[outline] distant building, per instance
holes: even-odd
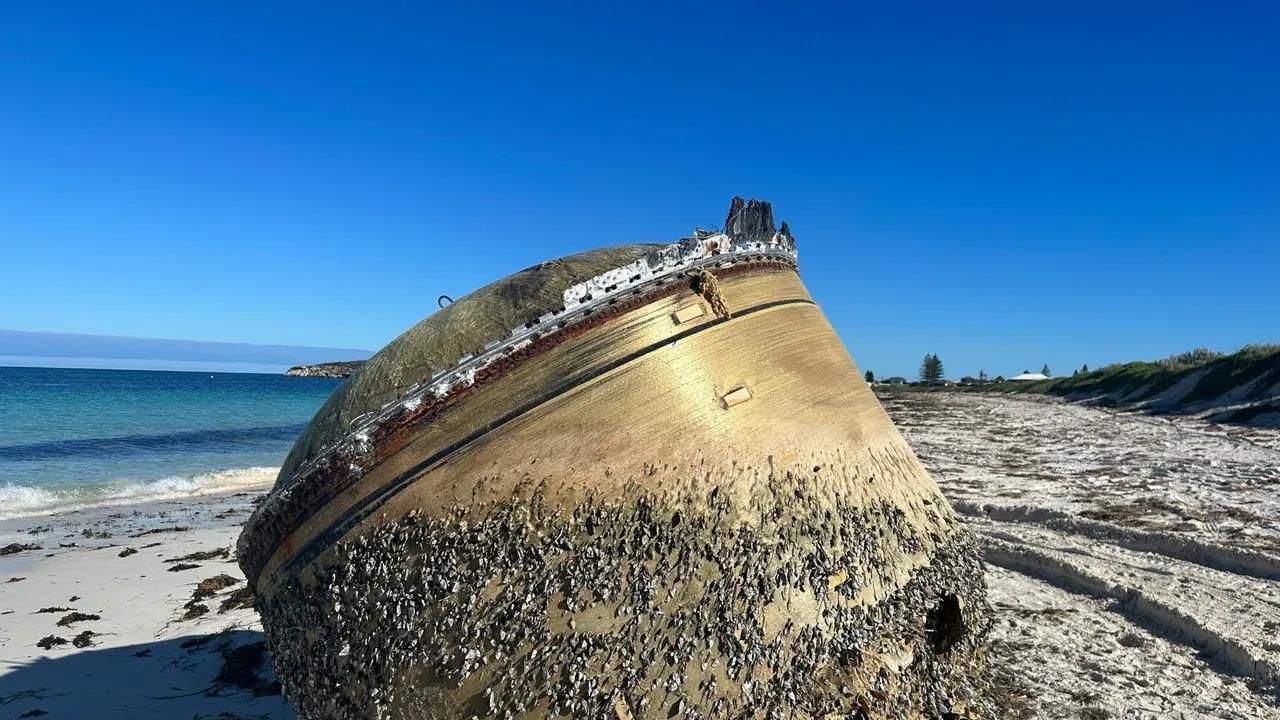
[[[907,380],[903,377],[895,376],[886,379],[882,381],[882,384],[895,385],[903,385],[907,384]]]
[[[1024,371],[1020,374],[1009,378],[1010,381],[1036,381],[1048,379],[1048,376],[1042,373],[1033,373],[1028,371]]]

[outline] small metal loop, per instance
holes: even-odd
[[[443,308],[453,303],[455,301],[447,295],[442,294],[438,298],[437,302],[439,307]]]

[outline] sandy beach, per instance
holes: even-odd
[[[280,694],[263,647],[257,615],[234,557],[234,542],[260,491],[90,509],[0,522],[0,627],[0,718],[295,718]]]
[[[963,394],[906,392],[882,395],[884,405],[950,500],[978,536],[988,565],[989,599],[997,612],[990,661],[1009,718],[1189,718],[1255,719],[1280,718],[1276,686],[1280,652],[1280,431],[1214,425],[1190,418],[1124,413],[1042,399]]]

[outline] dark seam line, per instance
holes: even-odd
[[[556,386],[542,395],[490,422],[463,438],[429,456],[386,483],[345,512],[327,529],[311,540],[279,569],[291,572],[300,564],[310,562],[335,536],[340,537],[374,512],[390,497],[412,481],[420,473],[496,429],[579,386],[615,369],[694,334],[720,325],[733,319],[776,307],[794,304],[817,305],[812,300],[793,299],[768,302],[739,311],[730,318],[721,318],[693,327],[613,360],[580,377],[572,378]]]

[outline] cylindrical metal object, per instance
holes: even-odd
[[[938,717],[971,706],[987,619],[981,568],[972,540],[893,425],[797,275],[790,232],[775,233],[767,204],[736,204],[723,234],[702,233],[671,246],[623,246],[546,263],[479,290],[438,311],[373,357],[317,414],[240,540],[240,560],[255,590],[279,677],[301,716],[311,718],[615,717],[866,716]]]

